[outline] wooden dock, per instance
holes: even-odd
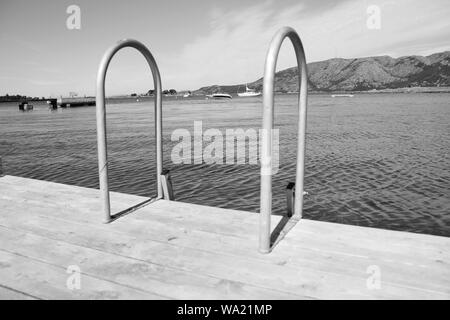
[[[258,253],[258,214],[163,200],[155,201],[109,224],[103,224],[98,190],[10,176],[0,177],[0,298],[9,299],[268,299],[450,299],[450,238],[345,225],[303,219],[274,217],[273,226],[280,230],[277,244],[271,253],[265,255]],[[112,208],[115,213],[147,199],[142,197],[112,192]],[[79,288],[67,284],[77,275],[69,272],[79,267]]]

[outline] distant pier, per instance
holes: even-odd
[[[95,98],[87,98],[65,98],[53,99],[55,98],[40,100],[23,100],[19,105],[19,110],[25,111],[33,109],[33,105],[28,102],[31,101],[35,101],[39,102],[41,101],[45,101],[50,109],[57,109],[58,107],[65,108],[73,107],[88,106],[96,106]]]
[[[71,107],[90,106],[96,106],[95,97],[85,97],[81,98],[75,97],[71,97],[69,98],[59,98],[57,101],[58,105],[63,108]]]

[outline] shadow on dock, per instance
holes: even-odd
[[[291,217],[285,216],[280,220],[278,224],[274,229],[271,234],[271,250],[273,250],[276,246],[287,234],[301,219],[302,218],[298,215],[292,215]]]
[[[111,218],[108,222],[107,220],[106,223],[110,223],[116,220],[133,212],[139,209],[144,207],[149,204],[154,202],[158,199],[156,198],[151,198],[146,200],[145,200],[133,206],[119,212],[112,215],[111,214]]]

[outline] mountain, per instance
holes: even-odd
[[[401,88],[408,87],[429,87],[450,86],[450,50],[426,56],[407,56],[396,58],[385,56],[370,57],[350,59],[336,58],[318,62],[308,63],[309,90],[319,92],[346,91],[360,91]],[[298,92],[297,67],[292,67],[276,73],[275,92]],[[203,87],[195,91],[194,94],[210,94],[218,91],[232,93],[244,90],[245,84],[221,86],[216,85]],[[248,87],[262,90],[262,78],[248,84]]]

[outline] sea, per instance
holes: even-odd
[[[450,236],[450,93],[376,93],[334,98],[327,94],[310,95],[308,99],[306,151],[305,162],[305,197],[303,216],[308,219],[445,236]],[[194,126],[201,124],[202,130],[225,135],[227,129],[260,130],[262,122],[262,98],[234,98],[230,100],[208,100],[203,97],[177,98],[163,98],[163,146],[164,168],[170,171],[176,201],[255,212],[259,211],[260,191],[260,168],[258,162],[250,163],[250,152],[243,163],[192,162],[174,163],[173,153],[181,141],[179,133],[194,136]],[[2,103],[0,107],[0,143],[1,171],[6,174],[98,189],[98,170],[95,107],[83,107],[49,110],[46,104],[34,103],[34,110],[25,112],[18,110],[18,103]],[[156,196],[154,105],[153,99],[110,99],[107,106],[108,158],[111,190],[150,197]],[[274,124],[279,133],[279,170],[273,177],[273,214],[282,215],[286,213],[286,185],[295,180],[298,112],[296,95],[280,95],[275,97],[275,111]]]

